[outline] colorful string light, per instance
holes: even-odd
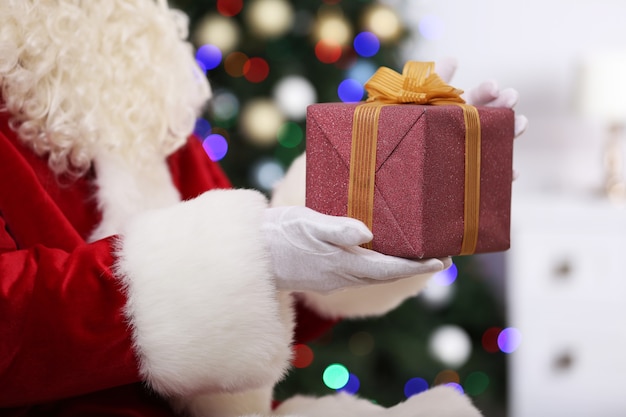
[[[214,133],[207,136],[204,140],[202,144],[205,151],[209,157],[212,161],[218,161],[224,158],[228,151],[228,142],[225,137],[219,134]]]
[[[294,368],[305,368],[311,365],[314,359],[314,353],[312,349],[308,345],[304,344],[296,344],[293,348],[294,353],[293,364]]]
[[[502,330],[498,336],[497,341],[499,347],[502,352],[507,353],[512,353],[518,349],[521,343],[521,332],[515,328],[510,327]]]
[[[193,132],[193,135],[197,137],[200,140],[204,140],[205,137],[211,133],[211,126],[210,122],[205,119],[201,117],[199,117],[196,121]]]
[[[364,84],[368,81],[378,68],[375,64],[370,61],[362,59],[359,59],[352,65],[350,67],[346,72],[347,78],[356,79],[359,83]]]
[[[322,39],[316,43],[314,51],[317,59],[321,62],[327,64],[335,63],[340,59],[342,54],[342,50],[341,45],[337,42],[333,40],[326,39]]]
[[[458,274],[458,270],[455,264],[452,264],[447,270],[441,271],[434,275],[432,280],[435,285],[446,286],[452,285],[456,281]]]
[[[340,100],[344,102],[357,102],[362,100],[364,95],[364,89],[361,83],[356,80],[348,78],[344,80],[339,84],[337,92]]]
[[[349,349],[354,355],[359,356],[365,356],[371,353],[374,347],[375,342],[373,337],[370,332],[360,331],[353,334],[350,338],[348,343]]]
[[[444,364],[454,368],[458,368],[467,362],[472,352],[472,345],[470,337],[464,329],[456,325],[444,325],[436,328],[430,336],[428,344],[429,350],[432,356]]]
[[[347,383],[342,387],[338,389],[338,391],[347,393],[353,395],[357,393],[360,388],[360,382],[359,378],[355,375],[351,373],[349,373],[349,377]]]
[[[246,61],[243,67],[244,77],[249,81],[253,83],[259,83],[263,81],[268,77],[270,69],[268,64],[266,60],[260,57],[253,57]]]
[[[250,182],[261,191],[270,191],[278,181],[283,178],[285,172],[283,166],[277,161],[273,159],[263,158],[255,163],[250,170]]]
[[[503,328],[497,327],[489,327],[483,334],[481,339],[481,343],[484,350],[489,353],[495,353],[500,351],[498,344],[498,337]]]
[[[223,127],[231,127],[235,122],[240,110],[240,103],[237,97],[231,92],[227,90],[217,90],[211,104],[211,113],[215,124],[217,124]]]
[[[330,388],[336,390],[343,388],[348,383],[350,376],[349,372],[345,366],[341,364],[336,363],[330,365],[324,370],[322,378],[325,385]]]
[[[450,387],[451,387],[457,390],[459,393],[463,394],[464,392],[464,390],[462,386],[458,383],[454,382],[450,382],[450,383],[443,384]]]
[[[237,78],[244,76],[244,67],[249,58],[246,54],[236,51],[228,54],[224,60],[224,68],[227,74],[232,77]]]
[[[377,54],[380,48],[380,42],[377,36],[373,33],[368,31],[364,31],[356,35],[353,42],[353,47],[357,54],[363,57],[371,57]]]
[[[275,85],[272,92],[273,98],[282,112],[289,118],[293,120],[301,120],[306,117],[307,107],[317,101],[317,93],[313,85],[306,77],[291,75],[281,78]]]
[[[227,17],[231,17],[235,16],[240,13],[243,7],[243,0],[217,0],[217,5],[216,7],[218,12],[222,15]]]
[[[485,392],[489,386],[490,380],[487,374],[481,371],[477,371],[471,373],[466,377],[464,385],[466,393],[473,396],[477,396]]]
[[[255,0],[248,3],[245,14],[246,22],[251,31],[255,33],[255,35],[268,38],[274,38],[282,35],[292,28],[294,11],[290,2],[285,0]]]
[[[407,398],[420,393],[427,390],[429,386],[428,382],[424,379],[419,377],[415,377],[410,379],[405,383],[404,388],[404,393]]]
[[[217,67],[221,63],[222,59],[222,53],[220,49],[216,46],[212,44],[204,44],[197,49],[196,56],[196,60],[204,71],[211,70]]]
[[[304,133],[300,125],[294,122],[286,122],[279,128],[277,136],[278,142],[283,146],[287,148],[295,148],[303,141],[304,137]]]

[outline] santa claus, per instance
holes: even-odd
[[[366,226],[353,219],[325,216],[303,207],[304,158],[296,162],[270,202],[258,191],[233,189],[219,167],[207,158],[199,142],[189,137],[200,110],[211,94],[205,76],[197,68],[191,46],[186,42],[186,16],[168,8],[165,0],[3,0],[0,6],[0,316],[0,414],[8,416],[169,416],[189,414],[196,416],[290,415],[295,416],[479,416],[469,400],[451,388],[437,387],[389,409],[344,394],[320,398],[295,397],[272,410],[272,389],[289,368],[292,342],[317,336],[339,318],[383,314],[420,290],[430,275],[448,266],[448,259],[413,261],[386,256],[358,247],[372,237]],[[486,83],[474,92],[474,103],[513,107],[517,94]]]

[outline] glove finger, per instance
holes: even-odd
[[[488,102],[483,103],[482,105],[490,107],[494,107],[511,108],[515,107],[519,99],[519,94],[516,89],[508,88],[500,91],[497,97],[492,100]]]
[[[370,250],[359,247],[349,249],[351,256],[346,257],[346,272],[358,278],[367,278],[377,280],[390,280],[399,278],[408,277],[420,274],[438,272],[444,269],[445,263],[438,259],[413,260],[386,255]]]
[[[452,79],[456,71],[457,67],[457,61],[453,58],[445,58],[435,63],[435,71],[444,82],[449,83]]]
[[[358,220],[347,217],[333,216],[313,211],[307,216],[306,225],[307,229],[310,235],[319,240],[325,242],[338,246],[346,247],[357,246],[371,241],[373,237],[372,233],[365,224]]]
[[[518,137],[525,132],[528,126],[528,119],[523,115],[516,115],[515,118],[515,128],[514,137],[516,138]]]
[[[489,103],[498,98],[500,93],[499,88],[497,82],[493,80],[482,82],[479,86],[468,91],[467,96],[467,102],[472,105],[479,106],[485,105]]]
[[[452,266],[453,262],[451,257],[448,257],[444,258],[439,258],[439,261],[441,261],[443,265],[443,270],[445,270]]]

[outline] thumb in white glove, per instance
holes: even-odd
[[[502,107],[507,108],[514,108],[518,101],[519,97],[517,90],[510,88],[500,90],[497,82],[490,80],[482,83],[466,92],[465,96],[467,103],[476,106]],[[457,61],[453,58],[448,57],[435,62],[435,71],[442,79],[445,83],[450,83],[457,69],[458,65]],[[528,119],[523,115],[515,115],[515,132],[514,136],[517,137],[524,133],[528,125]]]
[[[449,258],[443,259],[412,260],[385,255],[358,246],[370,241],[373,235],[363,223],[351,218],[325,215],[305,207],[295,206],[270,208],[265,210],[265,220],[262,227],[271,256],[278,289],[292,291],[306,291],[329,292],[349,287],[388,282],[416,275],[441,271],[451,263]]]

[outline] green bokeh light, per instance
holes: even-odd
[[[324,370],[323,375],[323,381],[326,386],[332,389],[339,389],[345,386],[349,379],[349,372],[346,367],[340,364],[331,364]]]
[[[474,372],[467,376],[465,383],[465,389],[466,393],[470,395],[475,396],[482,394],[487,388],[490,381],[488,376],[483,372]]]
[[[304,134],[302,129],[297,123],[293,122],[287,122],[281,126],[278,132],[278,142],[283,146],[287,148],[294,148],[300,144],[304,138]]]

